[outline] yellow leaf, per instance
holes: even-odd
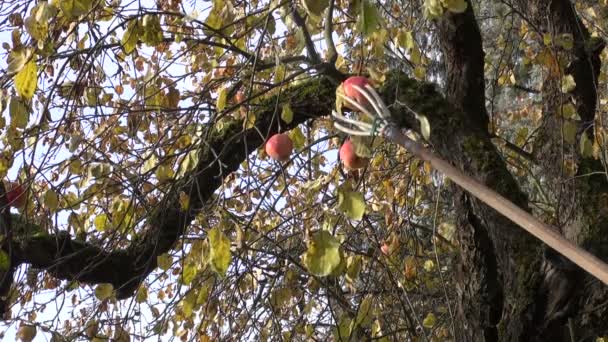
[[[55,192],[51,189],[50,189],[45,192],[45,194],[43,200],[46,207],[50,209],[51,211],[55,211],[58,207],[59,201],[57,193]]]
[[[105,284],[100,284],[96,287],[95,292],[95,297],[100,300],[102,301],[111,297],[112,297],[114,288],[113,289],[113,285],[108,283],[103,283]]]
[[[288,124],[292,122],[293,120],[293,112],[289,104],[287,103],[282,106],[281,118],[284,122]]]
[[[157,256],[157,264],[160,269],[164,271],[167,271],[172,265],[173,261],[172,257],[168,254],[165,254],[167,253]]]
[[[212,269],[220,275],[224,276],[230,264],[231,260],[230,240],[216,227],[216,228],[211,229],[208,233],[210,263],[212,267]]]
[[[349,218],[355,220],[361,220],[365,212],[366,206],[364,197],[362,193],[354,191],[350,191],[342,187],[338,187],[338,208]]]
[[[29,100],[33,97],[35,91],[37,86],[37,66],[34,60],[31,60],[15,75],[14,80],[16,90],[19,95]]]
[[[425,328],[432,328],[436,323],[436,318],[434,314],[432,313],[428,313],[426,317],[424,318],[423,323],[422,323]]]
[[[129,54],[136,48],[139,37],[142,33],[142,29],[138,21],[139,20],[131,20],[128,24],[121,41],[126,54]]]
[[[182,211],[187,211],[189,207],[190,203],[190,197],[185,192],[181,191],[179,194],[179,199],[180,207]]]
[[[314,233],[311,240],[308,244],[308,248],[306,252],[302,257],[302,262],[312,274],[323,277],[329,275],[340,264],[341,258],[339,249],[340,245],[339,241],[326,230],[322,230]]]
[[[218,112],[223,110],[226,106],[228,91],[226,88],[223,88],[219,91],[216,103],[217,110]]]
[[[572,75],[567,75],[562,78],[561,83],[561,92],[566,93],[570,92],[575,89],[576,85],[575,81]]]
[[[101,232],[106,230],[107,227],[109,222],[108,223],[109,220],[106,214],[101,214],[97,216],[96,216],[93,223],[96,229],[97,230]]]
[[[467,4],[465,0],[442,0],[443,6],[447,8],[450,12],[457,13],[463,13],[467,8]]]

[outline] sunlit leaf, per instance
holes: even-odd
[[[284,104],[282,107],[281,118],[284,122],[288,124],[292,122],[293,120],[293,116],[294,114],[289,104]]]
[[[372,308],[373,300],[372,296],[368,295],[361,302],[358,309],[356,318],[355,323],[364,327],[368,327],[371,323],[372,317]]]
[[[135,50],[138,41],[143,31],[141,26],[138,20],[130,20],[127,25],[127,29],[126,29],[122,38],[121,42],[125,51],[125,53],[129,54]]]
[[[288,134],[291,139],[293,143],[293,145],[296,150],[300,150],[305,147],[306,143],[306,137],[302,132],[299,126],[288,132]]]
[[[306,252],[302,257],[302,261],[310,273],[319,276],[327,276],[339,265],[341,260],[339,250],[340,244],[338,240],[327,231],[323,230],[313,233],[311,239],[308,244],[308,248]]]
[[[16,90],[19,95],[28,100],[32,98],[36,89],[37,85],[38,78],[37,71],[37,66],[35,61],[31,60],[15,75],[14,80]]]
[[[158,15],[152,15],[148,14],[143,17],[142,24],[142,29],[143,33],[141,36],[142,41],[146,44],[150,46],[155,46],[163,42],[163,33],[159,17]]]
[[[366,205],[364,197],[362,193],[355,191],[351,191],[341,186],[338,190],[338,206],[339,210],[343,212],[348,218],[355,220],[361,220],[365,212]]]
[[[220,229],[216,227],[208,231],[208,237],[210,250],[210,263],[212,267],[219,275],[224,276],[230,264],[231,260],[231,252],[230,248],[231,244],[229,239],[222,233]]]
[[[113,296],[113,292],[114,290],[113,285],[108,283],[103,283],[105,284],[99,284],[95,289],[95,297],[100,300],[102,301],[109,298]]]
[[[442,0],[443,5],[451,12],[458,13],[463,13],[467,8],[467,2],[464,0]]]
[[[95,217],[94,222],[95,229],[101,232],[106,230],[108,228],[109,224],[109,220],[106,214],[100,214]]]
[[[367,0],[361,0],[360,3],[359,15],[357,23],[357,28],[364,36],[368,36],[372,34],[380,23],[380,18],[375,4]]]
[[[216,103],[217,110],[220,111],[224,110],[224,109],[226,106],[227,98],[228,94],[228,90],[227,88],[223,88],[219,91]]]
[[[52,211],[55,211],[58,207],[59,203],[59,199],[57,194],[54,190],[50,189],[46,191],[44,195],[43,200],[44,205]]]
[[[566,76],[562,77],[561,84],[561,92],[566,93],[570,92],[575,89],[576,85],[575,81],[572,75],[564,75]]]

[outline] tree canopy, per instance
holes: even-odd
[[[330,114],[337,107],[336,88],[351,75],[365,75],[379,92],[399,127],[432,149],[439,156],[520,206],[599,258],[608,261],[608,180],[606,171],[607,35],[607,1],[529,0],[271,0],[147,0],[5,0],[0,3],[0,114],[0,208],[0,315],[7,334],[15,334],[23,341],[46,340],[136,341],[152,339],[191,341],[231,340],[342,341],[608,341],[608,288],[481,202],[459,189],[427,163],[382,138],[348,137],[334,127]],[[286,161],[276,161],[265,153],[264,142],[277,133],[287,134],[295,148]],[[364,163],[355,170],[341,162],[337,151],[348,140]],[[25,203],[14,201],[19,185]]]

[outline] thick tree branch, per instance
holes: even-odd
[[[224,178],[237,169],[246,156],[260,146],[267,137],[277,132],[279,118],[274,111],[276,98],[260,106],[255,127],[244,131],[240,122],[220,132],[211,132],[207,144],[200,153],[199,164],[188,178],[177,182],[176,187],[190,194],[191,211],[185,213],[179,209],[178,201],[174,192],[162,200],[157,209],[147,223],[149,230],[126,249],[113,251],[106,251],[97,246],[71,238],[67,233],[55,235],[40,235],[21,239],[16,247],[15,263],[28,263],[35,267],[45,269],[58,278],[78,281],[95,284],[100,283],[111,283],[118,291],[117,298],[125,298],[133,294],[141,282],[156,266],[156,256],[169,251],[183,234],[186,228],[193,219],[196,209],[202,208],[222,182]],[[307,120],[328,114],[334,102],[334,85],[323,77],[286,90],[279,101],[289,102],[294,112],[294,121],[288,124],[282,121],[281,128],[290,129]]]
[[[522,234],[517,226],[474,198],[461,193],[461,201],[455,201],[459,225],[458,234],[461,252],[461,277],[458,281],[460,314],[465,325],[461,327],[459,340],[495,341],[501,338],[497,327],[501,320],[508,325],[512,321],[504,317],[509,314],[522,315],[527,308],[516,302],[528,293],[528,287],[537,286],[528,282],[528,269],[519,265],[526,265],[532,268],[539,266],[537,255],[540,243],[527,234]],[[485,105],[484,55],[481,34],[471,4],[468,0],[468,9],[462,14],[445,14],[437,23],[440,41],[446,66],[446,95],[450,103],[466,114],[454,128],[449,140],[438,141],[433,144],[463,144],[461,151],[455,151],[457,165],[522,208],[527,209],[527,199],[508,170],[498,151],[491,142],[491,138],[487,131],[489,121]]]

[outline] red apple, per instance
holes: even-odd
[[[370,84],[369,80],[365,77],[361,76],[352,76],[343,82],[343,86],[344,92],[347,96],[354,100],[363,106],[367,106],[368,102],[364,95],[363,95],[354,87],[355,85],[365,89],[366,84]]]
[[[275,134],[268,140],[265,146],[265,150],[268,155],[272,158],[279,161],[284,161],[288,160],[291,153],[293,149],[293,144],[291,138],[286,134]]]
[[[16,182],[6,182],[5,188],[6,192],[7,201],[9,205],[15,207],[20,208],[24,206],[26,201],[26,196],[24,186]]]
[[[365,167],[370,159],[357,156],[355,152],[355,147],[351,140],[347,139],[341,147],[339,151],[339,155],[340,159],[348,169],[359,169]]]

